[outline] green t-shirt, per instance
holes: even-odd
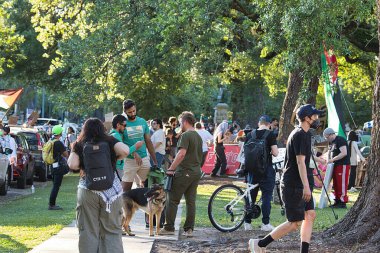
[[[181,136],[178,142],[177,146],[179,149],[183,148],[187,150],[184,160],[180,163],[177,169],[179,171],[186,169],[186,170],[190,170],[194,172],[200,172],[201,163],[202,159],[202,140],[199,134],[195,131],[185,131]]]
[[[145,120],[145,119],[136,116],[136,119],[133,121],[129,121],[127,118],[126,124],[127,124],[126,128],[124,132],[124,143],[130,147],[134,145],[136,142],[140,141],[144,141],[144,135],[150,133],[149,128]],[[147,155],[146,146],[145,141],[141,148],[136,151],[138,155],[142,158],[146,157]],[[134,158],[132,154],[132,152],[130,152],[129,158],[133,159]]]

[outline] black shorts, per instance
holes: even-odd
[[[303,195],[303,188],[296,188],[294,187],[281,185],[281,196],[284,203],[287,220],[291,222],[302,221],[304,220],[305,216],[305,211],[314,210],[315,208],[313,196],[312,194],[309,202],[305,202],[302,197]],[[311,193],[313,190],[313,188],[311,188]]]

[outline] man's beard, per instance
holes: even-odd
[[[136,116],[137,115],[133,115],[131,116],[127,115],[128,120],[135,120]]]

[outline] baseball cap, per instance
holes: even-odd
[[[320,115],[324,112],[320,110],[317,110],[313,105],[309,104],[306,104],[304,105],[303,105],[298,109],[297,114],[300,119],[304,119],[306,116],[310,116],[309,117],[315,114]]]
[[[267,115],[263,115],[259,118],[259,122],[263,122],[264,124],[264,122],[269,123],[271,122],[271,118]]]
[[[63,127],[60,125],[55,125],[52,129],[53,136],[54,135],[58,135],[62,134],[63,130]]]
[[[336,132],[331,128],[326,128],[323,132],[323,136],[326,137],[332,134],[336,134]]]

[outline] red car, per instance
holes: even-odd
[[[34,171],[34,167],[35,161],[30,150],[29,145],[27,141],[27,137],[22,133],[15,134],[10,134],[15,140],[17,147],[17,160],[16,164],[13,164],[11,168],[12,173],[9,174],[10,181],[17,181],[17,188],[22,189],[26,188],[26,184],[31,185],[33,184]]]

